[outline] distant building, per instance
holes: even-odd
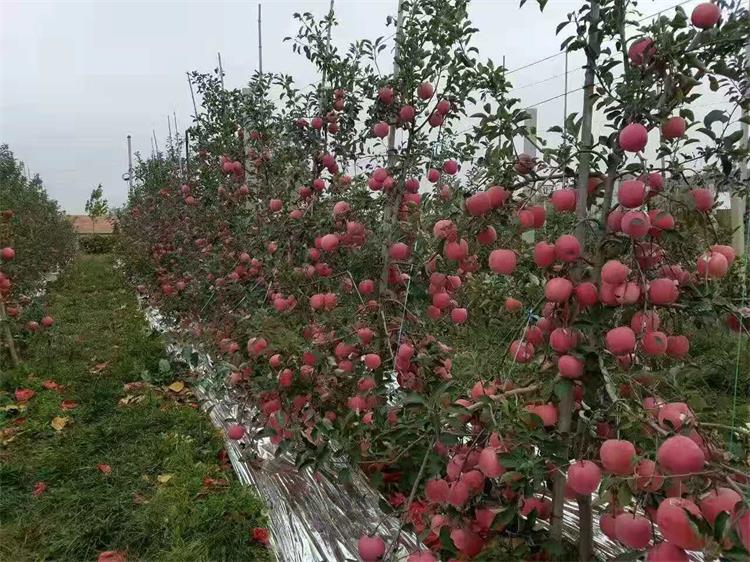
[[[80,235],[103,234],[112,234],[114,230],[115,224],[113,220],[107,217],[98,219],[93,224],[91,218],[87,215],[68,215],[68,218],[71,222],[76,233]]]

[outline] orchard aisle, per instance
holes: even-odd
[[[205,415],[196,408],[194,396],[166,362],[163,341],[149,331],[132,290],[128,288],[110,256],[81,256],[50,289],[49,312],[57,320],[52,332],[37,335],[26,352],[24,365],[10,372],[3,366],[0,394],[0,438],[3,448],[0,458],[0,559],[17,561],[47,559],[79,561],[166,560],[214,561],[269,560],[273,558],[263,543],[267,536],[263,506],[251,490],[240,485],[222,453],[222,440]]]

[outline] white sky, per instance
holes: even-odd
[[[216,65],[216,52],[221,52],[228,87],[242,87],[257,66],[257,1],[167,1],[163,0],[31,1],[0,0],[0,137],[30,169],[41,175],[49,192],[69,213],[81,213],[91,189],[101,182],[111,205],[123,204],[128,186],[120,177],[127,168],[126,134],[132,134],[134,150],[149,154],[153,129],[161,147],[167,134],[167,116],[175,112],[181,129],[188,125],[192,108],[185,72],[189,70],[211,71]],[[500,63],[505,55],[507,68],[513,69],[559,51],[560,38],[554,35],[556,25],[581,4],[576,0],[551,0],[542,15],[533,0],[520,10],[517,0],[473,0],[469,14],[479,30],[475,43],[482,56]],[[294,54],[282,37],[296,33],[295,11],[310,11],[320,16],[328,10],[328,0],[264,0],[263,7],[264,71],[291,73],[301,85],[317,80],[313,67],[302,57]],[[397,0],[335,0],[336,13],[341,25],[335,30],[334,43],[344,47],[356,39],[387,35],[385,17],[396,12]],[[512,94],[531,105],[564,92],[564,60],[561,56],[510,75],[519,89]],[[539,131],[561,121],[563,108],[562,98],[539,106]],[[679,0],[641,0],[639,7],[645,15],[676,5]],[[569,73],[569,90],[581,86],[583,70]],[[569,95],[569,112],[581,105],[580,92]],[[688,12],[698,0],[683,5]],[[581,64],[571,58],[570,70]],[[548,78],[544,83],[522,87]]]

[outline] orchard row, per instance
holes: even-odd
[[[557,145],[525,128],[526,117],[503,69],[481,58],[470,42],[474,33],[464,0],[402,1],[393,74],[381,75],[376,61],[384,40],[361,40],[342,52],[326,41],[336,18],[301,14],[292,50],[306,55],[326,79],[313,91],[297,89],[291,77],[256,73],[246,93],[224,90],[218,77],[192,74],[203,104],[189,133],[196,145],[184,168],[173,151],[139,163],[136,185],[120,218],[124,258],[142,293],[218,359],[214,385],[256,405],[262,434],[246,434],[247,419],[236,419],[227,436],[240,441],[266,437],[304,466],[330,471],[334,460],[365,472],[427,549],[411,553],[408,561],[592,559],[592,493],[603,510],[599,528],[628,551],[646,551],[649,562],[687,560],[687,550],[742,559],[750,545],[750,523],[742,412],[713,425],[685,397],[691,379],[712,366],[689,348],[697,333],[710,333],[734,346],[720,351],[728,362],[747,335],[750,314],[741,296],[743,266],[714,217],[718,190],[745,191],[737,166],[747,155],[731,115],[712,112],[699,124],[691,108],[704,82],[744,108],[748,101],[736,87],[748,78],[741,50],[750,33],[747,11],[735,2],[703,3],[689,16],[680,8],[636,27],[638,16],[626,2],[583,2],[567,23],[576,27],[564,47],[585,52],[592,72],[585,96],[611,133],[593,139],[583,118],[570,117]],[[394,552],[394,537],[382,536],[377,521],[354,540],[364,561],[384,560]],[[564,498],[577,500],[581,524],[578,553],[561,539]],[[543,149],[539,158],[517,153],[514,142],[525,135]]]

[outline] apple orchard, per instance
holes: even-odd
[[[747,154],[738,125],[748,107],[748,73],[743,49],[750,35],[747,7],[739,1],[705,2],[687,14],[680,7],[646,19],[633,2],[584,0],[558,29],[565,49],[585,55],[584,107],[548,133],[533,130],[504,70],[474,49],[466,0],[402,0],[395,28],[394,72],[381,74],[386,40],[359,40],[343,51],[330,45],[336,15],[296,14],[300,30],[288,41],[323,77],[315,88],[297,87],[290,76],[256,72],[245,91],[224,89],[218,75],[191,74],[202,103],[189,134],[188,166],[177,166],[174,145],[166,154],[140,161],[129,200],[119,217],[123,259],[142,293],[217,361],[213,384],[255,404],[264,433],[248,436],[242,418],[227,432],[230,440],[270,437],[280,452],[293,454],[299,467],[330,469],[332,459],[348,461],[337,477],[345,483],[350,470],[363,470],[425,549],[411,553],[408,562],[444,560],[594,560],[593,535],[600,530],[628,551],[620,560],[644,555],[649,562],[689,560],[687,551],[703,551],[707,559],[746,560],[750,546],[745,411],[724,412],[723,423],[707,423],[683,395],[688,375],[707,365],[690,347],[696,334],[710,332],[731,343],[730,355],[746,343],[750,321],[743,266],[715,218],[716,192],[748,193],[739,169]],[[368,562],[388,558],[394,547],[375,522],[359,536],[359,556]],[[735,109],[712,111],[699,120],[691,109],[709,88]],[[580,515],[578,545],[563,540],[562,513],[567,499]],[[528,138],[541,150],[537,157],[517,152],[517,140]],[[533,17],[545,2],[523,7],[520,17]],[[592,115],[604,133],[592,135]]]

